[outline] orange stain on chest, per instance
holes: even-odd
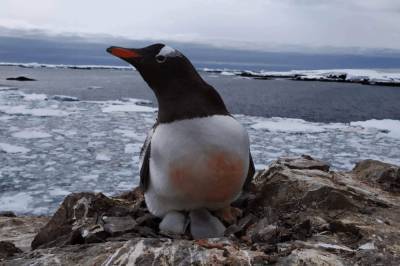
[[[173,163],[170,168],[169,177],[175,188],[176,188],[184,195],[189,197],[194,200],[200,200],[208,202],[224,202],[231,199],[237,195],[241,189],[244,179],[245,172],[244,165],[245,162],[238,156],[222,152],[215,152],[209,154],[206,159],[195,162],[189,162],[185,161]]]

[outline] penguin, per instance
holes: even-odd
[[[254,164],[251,156],[248,133],[240,123],[230,114],[218,92],[210,85],[204,81],[187,57],[177,50],[167,45],[158,43],[142,48],[127,48],[112,46],[107,49],[109,53],[131,64],[137,70],[156,96],[158,103],[158,115],[155,123],[149,132],[141,151],[140,160],[140,186],[144,193],[145,201],[150,213],[161,218],[160,231],[178,235],[185,233],[188,226],[193,239],[220,237],[224,235],[225,226],[213,213],[229,208],[231,203],[239,197],[243,189],[248,186],[255,172]]]

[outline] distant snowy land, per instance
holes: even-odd
[[[149,129],[155,121],[156,110],[148,100],[128,99],[101,101],[69,101],[67,96],[52,97],[44,94],[27,93],[15,88],[2,86],[0,90],[0,211],[11,210],[19,213],[48,214],[54,211],[65,195],[74,192],[88,191],[103,192],[109,195],[125,191],[138,184],[138,171],[139,151]],[[357,161],[368,158],[380,160],[391,163],[400,164],[400,121],[387,119],[362,121],[347,123],[324,123],[310,122],[300,119],[274,117],[270,118],[251,116],[238,114],[234,116],[248,129],[251,140],[251,149],[257,168],[261,169],[279,156],[309,154],[329,162],[334,169],[345,170],[351,169]]]
[[[383,69],[379,70],[367,69],[334,69],[312,70],[271,71],[260,71],[242,70],[226,69],[200,68],[198,70],[203,72],[228,76],[237,76],[246,78],[250,78],[266,80],[273,79],[283,79],[309,81],[341,82],[358,83],[368,85],[393,86],[400,86],[400,70],[387,70]],[[124,70],[133,70],[134,68],[130,66],[97,65],[79,65],[57,64],[24,63],[16,63],[0,62],[0,66],[16,66],[24,68],[49,68],[91,70],[103,69]]]
[[[284,79],[308,81],[344,82],[353,83],[359,83],[367,85],[396,86],[400,86],[400,70],[396,71],[362,69],[349,69],[315,70],[300,70],[284,71],[261,71],[257,72],[253,71],[249,71],[218,69],[210,69],[206,68],[202,70],[211,73],[215,73],[228,76],[233,75],[258,79],[262,79],[266,80],[271,79]]]

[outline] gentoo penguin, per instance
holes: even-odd
[[[187,58],[179,51],[163,44],[155,44],[139,49],[116,47],[109,47],[107,51],[133,65],[154,92],[158,102],[158,115],[156,123],[150,131],[141,152],[140,185],[144,192],[145,200],[150,213],[162,218],[159,230],[175,234],[183,234],[190,223],[190,231],[194,239],[223,236],[225,228],[222,222],[211,213],[226,208],[240,195],[244,186],[249,183],[254,174],[254,167],[249,148],[249,138],[247,132],[228,111],[222,99],[215,89],[204,81]]]

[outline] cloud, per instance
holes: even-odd
[[[0,11],[0,25],[8,28],[39,29],[54,33],[67,32],[78,34],[104,34],[136,39],[151,39],[203,43],[218,46],[254,49],[267,49],[283,47],[307,47],[311,48],[326,47],[352,47],[400,49],[400,2],[396,0],[273,0],[254,0],[250,1],[228,0],[196,0],[192,1],[176,0],[163,1],[101,0],[60,0],[56,1],[48,0],[25,1],[21,0],[2,0],[2,7]]]

